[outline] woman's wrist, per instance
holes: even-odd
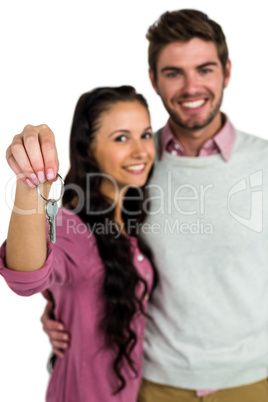
[[[17,182],[15,198],[14,205],[14,212],[18,213],[24,211],[28,211],[30,215],[30,211],[38,213],[44,213],[44,207],[45,203],[42,199],[38,194],[36,188],[31,188],[26,184],[19,180]],[[44,198],[49,198],[49,194],[51,187],[53,183],[49,182],[44,183],[39,185],[39,189]]]

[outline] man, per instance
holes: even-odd
[[[153,251],[159,274],[159,283],[150,304],[144,347],[144,381],[141,388],[139,402],[206,401],[216,402],[235,401],[260,402],[268,400],[268,312],[267,227],[266,211],[261,208],[267,197],[268,145],[266,141],[236,130],[225,115],[220,112],[223,93],[230,78],[231,65],[225,38],[220,26],[201,12],[192,9],[164,13],[148,30],[150,78],[155,91],[161,98],[170,116],[166,125],[156,133],[157,156],[154,173],[149,185],[151,204],[146,231],[142,234]],[[45,329],[49,332],[52,324],[45,315],[43,319]],[[58,341],[58,332],[52,336]],[[56,349],[63,343],[53,345]]]

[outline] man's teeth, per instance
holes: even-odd
[[[142,170],[145,166],[145,164],[141,164],[139,165],[128,166],[124,168],[127,170],[131,170],[135,171]]]
[[[205,102],[205,100],[203,99],[195,101],[183,102],[181,103],[183,107],[192,108],[196,108],[202,106]]]

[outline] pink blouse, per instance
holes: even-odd
[[[54,368],[49,384],[46,397],[46,402],[136,402],[142,375],[143,334],[145,327],[145,318],[141,313],[137,313],[133,321],[132,326],[137,335],[137,343],[132,352],[132,356],[138,375],[133,373],[125,361],[122,372],[126,380],[126,386],[119,394],[111,395],[118,385],[117,378],[112,367],[115,351],[105,345],[104,335],[98,327],[103,314],[104,308],[102,292],[102,285],[104,277],[104,267],[98,251],[95,238],[93,234],[77,215],[63,208],[58,211],[56,219],[56,230],[57,240],[55,244],[49,243],[47,260],[40,270],[32,272],[21,272],[8,269],[5,265],[5,242],[0,248],[0,272],[11,289],[16,293],[23,296],[29,296],[49,288],[52,293],[55,301],[55,318],[62,322],[71,335],[70,349],[66,350],[64,359],[57,359]],[[151,265],[147,258],[142,255],[138,247],[136,238],[130,238],[135,266],[140,275],[147,281],[149,293],[152,289],[153,273]],[[146,309],[149,294],[143,299],[143,304]],[[137,293],[142,294],[142,283]]]

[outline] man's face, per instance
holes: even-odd
[[[225,74],[223,72],[222,65],[218,57],[217,51],[213,42],[207,42],[198,38],[195,38],[187,42],[176,42],[169,44],[163,48],[159,55],[157,63],[157,75],[156,82],[150,70],[150,77],[154,88],[161,97],[165,107],[170,115],[173,122],[178,126],[184,129],[192,131],[198,130],[207,126],[213,122],[219,114],[219,109],[222,101],[223,93],[223,89],[227,86],[230,75],[230,61],[227,62]]]

